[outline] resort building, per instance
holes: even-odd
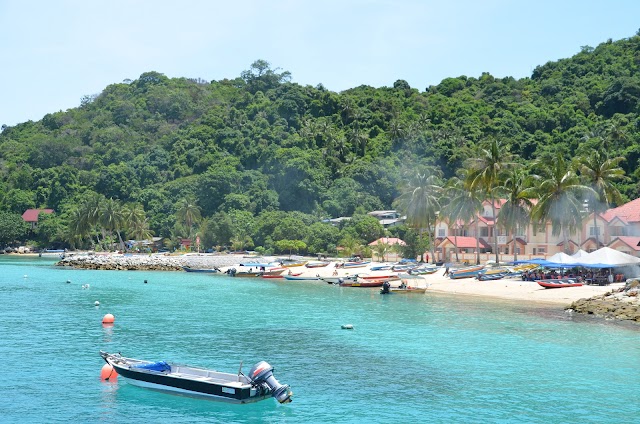
[[[500,211],[506,200],[502,199],[496,201],[493,208],[490,201],[484,201],[482,212],[471,222],[464,223],[460,222],[450,223],[445,220],[438,220],[434,230],[436,261],[450,262],[455,260],[457,249],[459,261],[475,262],[478,245],[481,262],[495,258],[493,250],[496,237],[500,256],[507,256],[506,260],[512,260],[515,253],[519,259],[546,258],[556,253],[565,251],[562,234],[553,235],[550,221],[544,225],[531,224],[526,227],[518,229],[515,235],[515,244],[513,233],[500,228],[496,229],[494,211],[499,220]],[[596,217],[595,226],[593,213],[584,215],[580,229],[568,236],[568,252],[575,252],[580,249],[591,252],[605,246],[640,258],[640,199],[636,199],[621,206],[610,209]],[[598,241],[596,246],[596,234]]]
[[[391,227],[404,224],[406,217],[401,216],[396,210],[383,210],[381,211],[376,211],[368,212],[368,215],[372,216],[379,220],[380,224],[385,228]]]

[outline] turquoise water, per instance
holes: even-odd
[[[279,282],[174,272],[87,271],[53,267],[53,260],[23,259],[0,256],[0,356],[2,360],[0,421],[4,423],[53,422],[157,423],[261,423],[331,422],[335,423],[414,422],[445,423],[637,423],[637,394],[640,390],[640,332],[638,328],[589,319],[567,317],[561,310],[524,307],[517,304],[430,294],[381,296],[373,289],[344,288],[311,282]],[[116,383],[100,382],[101,361],[99,350],[120,351],[123,355],[152,360],[170,360],[234,373],[243,360],[245,373],[257,361],[266,360],[275,367],[275,376],[294,390],[294,402],[283,406],[271,399],[254,404],[236,405],[170,395],[132,386],[120,377]],[[104,329],[100,320],[107,313],[116,315],[114,327]],[[344,323],[353,323],[355,330],[341,330]]]

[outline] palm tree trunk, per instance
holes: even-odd
[[[514,229],[513,234],[513,239],[512,237],[513,243],[513,248],[514,258],[514,262],[517,261],[517,256],[516,239],[516,232]]]
[[[453,230],[456,232],[454,232],[455,250],[456,262],[459,263],[458,249],[457,236],[457,231]]]
[[[476,216],[475,222],[475,226],[476,244],[476,265],[479,265],[480,263],[479,243],[479,221]]]
[[[563,226],[562,230],[563,236],[564,249],[564,253],[569,253],[568,238],[568,234],[566,228]]]
[[[494,226],[494,239],[495,259],[496,265],[499,264],[499,257],[497,233],[497,218],[495,208],[495,201],[492,197],[491,201],[492,203],[492,207]]]
[[[596,250],[599,249],[599,237],[597,224],[596,217],[596,211],[594,207],[594,233],[596,244]]]

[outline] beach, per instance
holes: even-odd
[[[590,298],[603,295],[617,289],[624,287],[624,283],[615,283],[608,286],[597,286],[585,285],[578,287],[547,289],[540,286],[535,282],[518,279],[505,279],[486,281],[481,281],[471,278],[452,280],[438,272],[438,273],[425,276],[429,291],[455,295],[474,296],[480,296],[499,299],[517,300],[528,303],[544,303],[568,306],[579,299]]]

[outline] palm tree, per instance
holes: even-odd
[[[385,255],[389,249],[389,245],[381,240],[377,240],[379,241],[374,245],[375,251],[376,252],[378,256],[380,261],[383,262],[385,259]]]
[[[193,225],[197,223],[202,219],[200,211],[200,207],[196,203],[196,199],[192,196],[187,196],[179,201],[177,206],[176,217],[185,224],[185,226],[189,234],[186,236],[190,236],[193,228]]]
[[[471,170],[467,169],[462,171],[462,178],[454,177],[452,178],[446,188],[447,189],[448,201],[445,210],[445,215],[449,218],[451,222],[462,221],[465,225],[472,221],[475,221],[476,227],[475,231],[476,235],[476,263],[480,264],[479,249],[479,237],[478,222],[477,215],[482,212],[483,193],[478,189],[472,188],[473,174]]]
[[[514,258],[517,262],[516,236],[518,228],[522,228],[527,226],[530,220],[530,213],[532,206],[530,185],[527,177],[521,169],[514,168],[510,170],[502,184],[502,189],[506,196],[506,202],[502,205],[499,217],[499,224],[508,230],[511,229]]]
[[[581,223],[583,212],[582,200],[585,193],[594,192],[588,187],[580,184],[578,177],[575,173],[567,164],[562,154],[558,154],[550,167],[543,168],[543,179],[536,189],[538,196],[538,203],[532,208],[531,217],[539,223],[551,222],[552,228],[552,235],[556,236],[562,234],[565,253],[569,253],[568,238],[569,232],[573,232]]]
[[[122,239],[120,230],[123,228],[123,216],[121,203],[116,199],[111,198],[103,201],[100,207],[100,218],[99,223],[104,229],[111,233],[115,231],[118,237],[121,249],[124,250],[124,243]]]
[[[505,171],[514,166],[513,157],[510,153],[503,151],[502,147],[498,141],[494,139],[486,148],[480,148],[476,157],[468,159],[467,164],[473,173],[471,188],[480,188],[484,190],[488,199],[491,202],[494,220],[494,246],[496,263],[499,263],[499,257],[497,233],[496,220],[496,202],[499,194],[496,188],[500,186],[502,175]]]
[[[594,224],[594,233],[597,249],[599,246],[599,233],[596,218],[597,214],[606,211],[613,202],[617,203],[621,201],[621,194],[615,186],[614,181],[624,178],[624,170],[617,165],[625,159],[622,157],[617,157],[609,159],[605,152],[597,151],[593,151],[591,155],[579,158],[580,171],[585,181],[594,191],[588,198],[589,208],[593,214]]]
[[[406,180],[402,195],[396,199],[399,208],[407,217],[407,224],[412,227],[418,229],[420,241],[422,241],[423,230],[426,229],[428,242],[432,260],[435,261],[434,248],[432,241],[432,232],[439,212],[441,207],[439,198],[442,188],[439,177],[440,173],[438,170],[434,170],[430,173],[417,173]]]

